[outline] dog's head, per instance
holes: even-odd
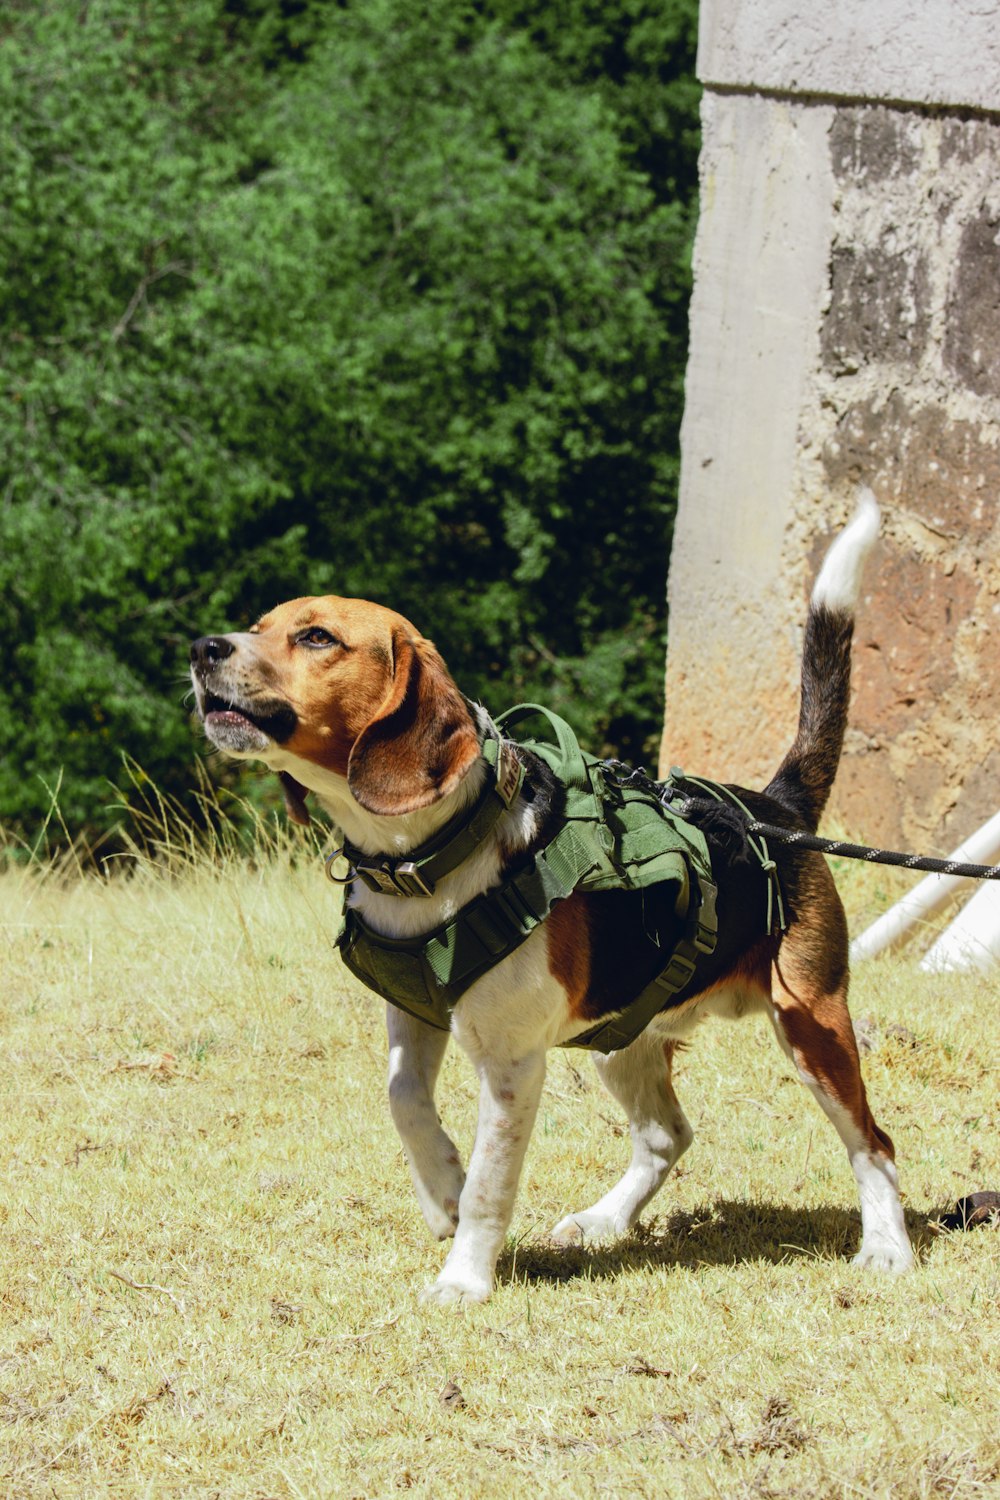
[[[289,814],[298,821],[309,821],[304,802],[312,768],[343,779],[357,803],[371,813],[395,815],[426,808],[454,789],[479,755],[479,737],[472,715],[433,644],[398,613],[367,601],[329,596],[300,598],[274,608],[248,631],[200,637],[191,647],[191,670],[198,710],[210,741],[229,756],[262,760],[281,774]]]

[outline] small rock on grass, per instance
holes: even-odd
[[[442,1406],[450,1410],[459,1410],[466,1406],[465,1398],[458,1384],[450,1379],[440,1393],[438,1398]]]
[[[1000,1192],[988,1191],[978,1191],[965,1196],[958,1201],[953,1209],[940,1218],[940,1227],[945,1230],[965,1230],[981,1226],[1000,1227]]]

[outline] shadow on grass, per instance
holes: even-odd
[[[621,1240],[593,1246],[560,1246],[543,1238],[526,1240],[504,1250],[497,1267],[498,1281],[559,1282],[580,1278],[603,1279],[655,1266],[693,1268],[704,1266],[734,1266],[751,1262],[787,1263],[803,1257],[827,1260],[850,1260],[860,1245],[860,1217],[858,1211],[829,1205],[807,1208],[774,1203],[717,1200],[692,1212],[679,1211],[639,1225]],[[918,1263],[925,1261],[932,1240],[936,1214],[906,1210],[906,1221]]]

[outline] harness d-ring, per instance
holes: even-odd
[[[357,877],[357,872],[353,866],[348,865],[349,873],[344,877],[335,874],[333,869],[334,863],[343,853],[343,846],[334,850],[325,861],[325,870],[328,879],[336,885],[347,885],[353,882]]]

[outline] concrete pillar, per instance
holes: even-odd
[[[849,1],[821,10],[784,0],[702,0],[698,68],[703,84],[702,207],[696,249],[679,508],[670,570],[666,721],[661,764],[760,785],[776,766],[794,734],[801,627],[809,584],[830,533],[849,515],[858,481],[869,483],[886,509],[885,533],[871,564],[855,647],[855,701],[833,812],[847,827],[876,841],[951,846],[1000,808],[1000,168],[1000,0]]]

